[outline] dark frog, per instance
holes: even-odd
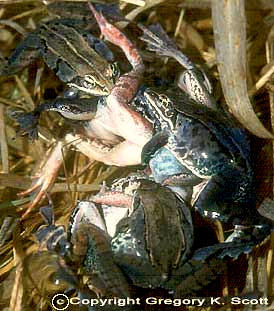
[[[142,158],[144,163],[151,163],[157,172],[157,159],[163,160],[162,154],[169,152],[168,161],[173,160],[178,169],[176,180],[184,185],[184,180],[188,184],[192,181],[197,184],[204,181],[194,203],[195,207],[205,216],[235,224],[248,224],[256,222],[256,211],[254,203],[254,181],[249,154],[249,147],[245,138],[232,120],[205,106],[198,104],[183,96],[178,96],[159,94],[151,90],[146,90],[144,94],[145,104],[152,107],[151,111],[160,123],[161,130],[143,147]],[[167,119],[167,110],[169,115]]]
[[[153,181],[142,175],[133,175],[116,181],[109,189],[104,189],[88,201],[80,201],[71,215],[67,233],[64,230],[64,226],[55,226],[52,214],[52,207],[42,208],[41,213],[47,225],[40,228],[36,234],[39,244],[50,251],[56,251],[70,265],[81,267],[82,274],[88,279],[87,284],[90,289],[103,296],[130,297],[129,289],[133,284],[142,287],[163,287],[175,289],[175,284],[164,286],[172,280],[173,273],[183,266],[192,255],[193,247],[193,230],[191,214],[188,206],[169,189]],[[110,223],[107,219],[107,213],[113,219],[119,207],[123,208],[126,214],[122,216],[116,225],[115,234],[111,237],[109,233]]]
[[[259,224],[268,222],[260,216],[255,207],[255,196],[254,175],[250,155],[250,146],[244,131],[229,113],[219,107],[214,99],[209,81],[205,74],[185,56],[167,36],[159,25],[147,29],[141,26],[145,33],[142,39],[148,43],[148,48],[161,55],[173,57],[187,69],[179,86],[182,90],[177,89],[169,90],[164,93],[148,89],[139,95],[138,103],[153,122],[156,133],[152,139],[143,147],[142,158],[144,164],[149,164],[156,179],[160,182],[177,186],[192,186],[200,184],[192,199],[193,204],[199,211],[204,216],[236,225],[244,225]]]
[[[175,296],[192,295],[215,280],[218,276],[226,271],[226,259],[232,260],[238,258],[241,254],[250,252],[255,245],[251,242],[238,242],[220,243],[216,245],[194,249],[193,244],[193,232],[192,219],[187,204],[168,188],[140,175],[132,175],[117,181],[108,189],[104,189],[88,201],[82,201],[78,203],[71,216],[67,232],[64,231],[64,227],[55,225],[53,220],[52,207],[41,208],[41,213],[46,221],[47,225],[39,228],[36,234],[40,247],[56,253],[66,262],[67,266],[75,275],[78,270],[78,281],[71,282],[71,286],[85,288],[76,283],[85,281],[87,288],[101,297],[131,297],[133,285],[146,288],[162,288],[172,291]],[[109,233],[111,224],[116,216],[118,207],[122,208],[128,214],[121,216],[116,225],[116,231],[112,237]],[[59,274],[61,279],[66,277],[66,274]]]
[[[186,203],[179,198],[169,189],[145,177],[134,175],[133,175],[115,182],[109,190],[101,192],[91,199],[95,202],[113,207],[119,207],[123,206],[128,209],[128,215],[121,219],[116,226],[116,231],[111,241],[112,250],[116,261],[119,266],[129,277],[135,285],[143,287],[165,287],[165,285],[172,277],[172,273],[185,263],[192,253],[193,237],[193,229],[190,211]]]

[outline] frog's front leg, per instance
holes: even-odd
[[[34,140],[38,138],[38,125],[40,116],[42,112],[47,111],[55,111],[60,113],[64,117],[73,120],[82,120],[80,121],[91,120],[95,115],[97,110],[98,98],[95,97],[91,98],[74,98],[72,99],[59,97],[54,100],[45,101],[38,105],[33,111],[27,112],[18,112],[16,111],[11,114],[11,117],[19,124],[20,128],[20,132],[28,135],[31,140]]]

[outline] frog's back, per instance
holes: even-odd
[[[218,142],[231,152],[235,154],[239,154],[246,162],[248,169],[250,169],[251,165],[251,151],[249,142],[246,135],[244,131],[230,115],[221,110],[216,111],[205,106],[197,103],[188,97],[189,96],[181,91],[177,92],[171,91],[173,92],[167,92],[173,101],[174,106],[177,111],[201,123],[217,138]]]

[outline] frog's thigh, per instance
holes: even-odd
[[[117,145],[107,152],[106,152],[97,160],[109,165],[124,166],[141,164],[141,153],[142,149],[140,146],[128,141],[123,141]]]
[[[142,148],[134,143],[128,141],[124,141],[111,148],[104,145],[99,142],[86,139],[84,140],[78,136],[70,133],[66,135],[66,141],[74,146],[81,152],[91,159],[97,161],[102,162],[108,165],[125,166],[132,165],[136,165],[141,163],[141,154]]]
[[[196,195],[197,199],[194,204],[197,209],[205,216],[212,218],[218,219],[222,221],[227,221],[232,218],[238,216],[246,214],[246,204],[243,204],[246,198],[236,198],[239,191],[240,183],[242,180],[241,172],[237,168],[230,166],[229,168],[230,172],[226,172],[222,174],[218,175],[212,176],[205,185],[200,191],[199,196]],[[240,200],[242,202],[237,202]]]

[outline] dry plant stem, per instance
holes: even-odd
[[[0,20],[0,25],[5,25],[10,27],[14,29],[19,33],[24,36],[28,35],[27,34],[27,33],[24,29],[23,27],[22,27],[18,24],[17,23],[10,20]]]
[[[13,107],[17,107],[21,109],[25,109],[24,108],[21,104],[17,104],[17,103],[11,100],[4,98],[0,97],[0,103],[4,104],[5,105]]]
[[[271,241],[270,240],[270,245],[267,256],[267,264],[266,262],[267,268],[267,272],[269,288],[269,294],[274,293],[274,268],[273,270],[274,262],[274,258],[273,254],[274,246],[274,234],[272,234]]]
[[[16,270],[14,283],[11,297],[10,302],[10,310],[16,311],[20,311],[22,310],[21,306],[23,298],[23,284],[22,279],[23,267],[21,262],[18,262],[16,266]]]
[[[269,70],[259,79],[256,83],[248,92],[249,96],[251,96],[255,95],[256,92],[267,83],[271,76],[274,72],[274,59],[272,62],[273,64]],[[273,126],[272,127],[273,129]]]
[[[228,105],[237,119],[250,131],[254,134],[260,137],[273,139],[273,135],[264,127],[256,115],[249,100],[246,83],[246,29],[245,6],[245,2],[241,0],[212,0],[212,15],[217,62],[224,95]]]
[[[15,278],[13,288],[11,295],[10,304],[10,310],[19,311],[23,310],[22,309],[23,295],[24,291],[22,279],[23,269],[23,262],[22,260],[24,256],[24,253],[20,238],[19,229],[19,227],[17,226],[13,236],[13,241],[14,249],[13,247],[14,255],[15,274]]]
[[[209,9],[213,0],[184,0],[178,5],[181,7],[186,8]],[[273,0],[259,0],[261,1],[255,0],[247,0],[249,1],[245,1],[246,7],[246,8],[251,10],[258,9],[268,9],[272,10],[273,8]]]
[[[10,257],[9,261],[4,263],[0,268],[0,276],[2,276],[9,272],[14,266],[14,261],[12,257]]]
[[[150,0],[152,1],[148,1],[145,6],[141,7],[139,7],[133,10],[124,17],[129,20],[134,20],[139,14],[148,9],[159,4],[160,4],[166,0]]]
[[[269,70],[274,69],[274,45],[273,40],[274,30],[274,26],[272,26],[272,28],[270,32],[269,31],[268,39],[266,42],[266,54],[267,62],[268,64],[273,63],[273,65]],[[270,110],[271,124],[273,130],[274,127],[274,94],[271,92],[269,92]],[[272,143],[272,152],[273,172],[274,170],[274,140]],[[274,199],[274,183],[272,186],[273,197]],[[269,71],[264,75],[265,76]]]
[[[137,6],[141,6],[141,7],[145,6],[146,2],[143,0],[123,0],[120,2],[123,2],[133,4]]]
[[[11,21],[15,21],[14,20],[23,18],[30,15],[31,16],[35,15],[33,14],[38,14],[44,12],[46,9],[46,7],[38,7],[33,9],[32,9],[28,11],[26,11],[17,15],[14,16],[10,18]]]
[[[185,11],[183,8],[180,12],[180,14],[176,27],[174,34],[174,38],[176,38],[179,33],[184,16],[185,12]]]
[[[4,173],[8,173],[9,171],[8,150],[8,147],[6,137],[5,125],[4,114],[4,107],[1,103],[0,105],[0,144],[1,154],[2,170]]]
[[[27,106],[28,106],[30,111],[34,110],[35,106],[35,105],[30,94],[23,83],[19,77],[15,75],[15,80],[17,84],[18,88],[19,88],[26,102]]]
[[[21,189],[25,190],[30,188],[32,183],[28,177],[24,177],[12,174],[0,174],[0,184],[1,186],[14,188]],[[96,181],[96,182],[92,184],[87,184],[75,183],[74,182],[71,191],[85,192],[89,192],[96,191],[100,190],[100,186],[99,182]],[[69,191],[69,188],[67,183],[55,183],[49,191],[51,193],[61,192],[65,192]],[[14,201],[12,202],[16,202],[18,201]],[[102,175],[104,176],[108,175],[106,174],[107,175]]]

